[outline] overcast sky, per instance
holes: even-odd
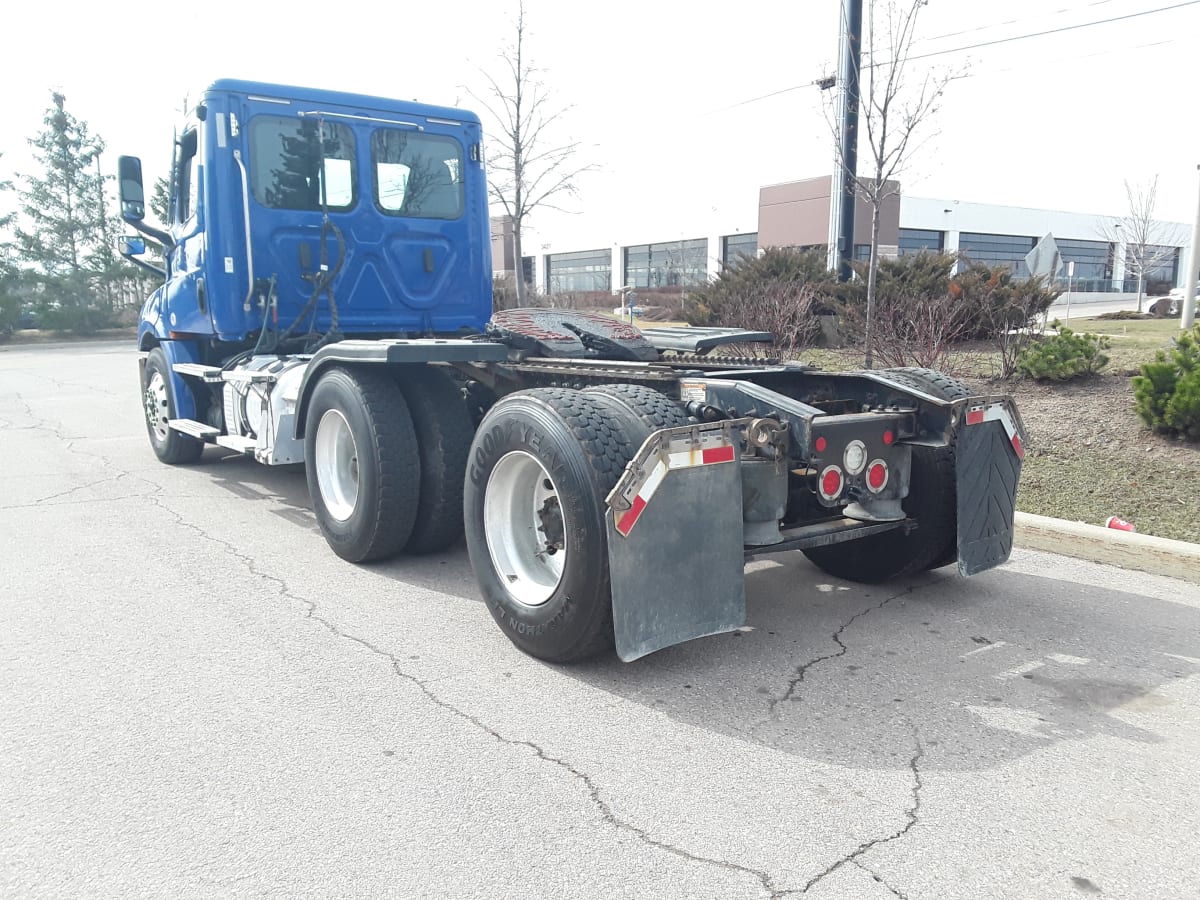
[[[580,160],[598,166],[581,180],[569,214],[535,213],[526,253],[548,244],[553,252],[756,229],[758,187],[830,172],[832,139],[813,80],[834,70],[840,0],[745,0],[718,4],[617,0],[594,4],[527,0],[528,49],[562,106],[572,105],[559,136],[581,141]],[[1159,174],[1159,217],[1190,223],[1196,212],[1200,140],[1195,91],[1200,83],[1200,3],[1039,37],[1007,39],[1177,5],[1179,0],[1011,0],[1005,4],[933,0],[922,11],[915,54],[939,54],[911,64],[916,78],[925,66],[965,70],[967,76],[950,84],[929,137],[901,180],[905,194],[1119,215],[1127,210],[1122,179],[1140,182]],[[53,88],[66,94],[68,108],[108,142],[110,172],[118,152],[142,156],[149,179],[166,172],[170,140],[183,100],[220,76],[324,87],[472,107],[469,90],[484,90],[480,69],[499,72],[497,53],[510,36],[514,2],[367,4],[353,0],[277,3],[212,1],[193,4],[106,4],[67,2],[9,5],[4,14],[0,180],[30,167],[26,139],[38,131]]]

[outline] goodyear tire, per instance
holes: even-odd
[[[679,404],[653,388],[636,384],[608,384],[582,390],[583,395],[593,398],[606,407],[622,422],[625,432],[630,439],[635,452],[654,431],[688,424],[688,416]]]
[[[487,608],[511,642],[530,655],[553,662],[575,662],[612,648],[614,639],[607,550],[604,500],[629,461],[633,449],[620,423],[595,399],[565,388],[543,388],[508,395],[495,404],[484,418],[472,444],[464,500],[467,547]]]
[[[161,348],[155,347],[149,351],[143,375],[142,394],[144,415],[151,446],[159,460],[170,465],[187,464],[197,462],[203,454],[204,442],[170,428],[167,424],[168,420],[177,417],[170,367]]]
[[[876,583],[948,565],[957,560],[957,513],[955,449],[952,444],[946,447],[912,447],[909,495],[901,502],[905,513],[918,523],[918,528],[907,534],[899,530],[844,543],[804,551],[807,557],[825,572],[850,581]],[[945,400],[952,400],[970,396],[970,391],[960,382],[934,370],[908,367],[879,371],[895,381]]]
[[[305,439],[306,474],[314,512],[326,540],[337,555],[351,562],[364,562],[392,556],[408,542],[416,518],[420,477],[420,459],[412,420],[401,389],[387,374],[372,371],[335,368],[322,375],[310,398]]]
[[[398,380],[411,414],[417,439],[420,468],[419,498],[412,532],[404,548],[407,553],[423,554],[441,551],[457,542],[463,535],[463,487],[469,450],[474,430],[462,391],[448,375],[430,367],[412,366],[401,369]]]

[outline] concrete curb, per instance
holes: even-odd
[[[1017,512],[1015,518],[1015,542],[1018,546],[1178,579],[1200,584],[1200,544],[1168,539],[1025,513]]]

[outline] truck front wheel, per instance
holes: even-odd
[[[321,377],[310,398],[305,439],[306,476],[314,512],[325,538],[336,554],[352,563],[375,560],[396,554],[410,538],[416,516],[420,476],[417,441],[409,410],[399,386],[384,374],[369,371],[334,368]]]
[[[143,375],[143,405],[148,434],[153,450],[160,461],[172,465],[193,463],[200,459],[204,448],[203,442],[169,427],[168,421],[176,416],[176,406],[170,374],[171,370],[162,348],[154,347],[148,354]]]
[[[613,630],[604,502],[634,451],[620,424],[596,400],[567,389],[544,388],[512,394],[499,401],[484,418],[472,444],[464,500],[467,545],[473,568],[489,610],[510,641],[530,655],[553,662],[574,662],[612,648]]]

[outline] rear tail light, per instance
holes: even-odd
[[[827,500],[835,500],[841,493],[844,485],[844,481],[841,469],[832,464],[821,471],[818,481],[818,488],[822,497]]]
[[[882,460],[878,459],[871,462],[867,468],[866,479],[868,490],[874,493],[879,493],[886,487],[889,479],[889,470],[887,464]]]

